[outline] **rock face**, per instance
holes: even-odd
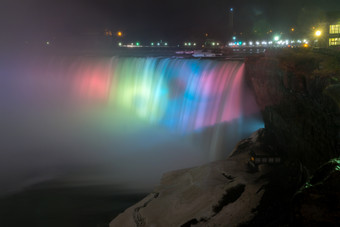
[[[263,130],[259,130],[249,138],[240,142],[233,152],[231,156],[225,160],[212,163],[203,166],[166,173],[163,177],[160,184],[154,191],[141,201],[118,216],[110,223],[110,227],[133,226],[205,226],[236,226],[252,219],[264,193],[264,185],[268,183],[264,176],[269,170],[269,168],[264,168],[260,171],[250,171],[248,164],[250,150],[263,149],[262,138]]]
[[[340,155],[340,149],[336,147],[340,142],[338,135],[340,131],[339,111],[340,89],[339,85],[332,85],[331,79],[335,76],[324,68],[324,70],[319,70],[326,64],[324,59],[328,57],[313,53],[312,52],[293,52],[283,53],[269,52],[264,56],[251,57],[246,60],[246,80],[255,92],[256,99],[260,106],[262,111],[266,130],[272,134],[271,145],[276,147],[281,156],[289,160],[298,160],[312,172],[322,164],[330,159]]]
[[[293,202],[295,223],[300,226],[338,226],[340,222],[340,159],[333,159],[319,168],[311,178],[294,198]]]

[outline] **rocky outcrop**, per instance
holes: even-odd
[[[265,186],[268,182],[265,176],[271,168],[263,168],[253,172],[248,165],[249,157],[249,151],[263,149],[263,129],[251,135],[253,136],[240,142],[230,157],[225,160],[211,163],[203,166],[166,173],[163,177],[160,185],[156,188],[154,192],[135,205],[129,208],[123,213],[116,217],[110,224],[111,227],[117,226],[177,226],[237,226],[252,219],[256,214],[256,210],[265,191]]]
[[[262,111],[266,129],[272,136],[270,143],[275,146],[282,157],[289,161],[299,161],[312,172],[323,163],[327,161],[331,158],[337,157],[340,153],[336,146],[340,144],[338,135],[340,131],[339,110],[340,87],[331,84],[334,75],[324,68],[326,58],[318,54],[306,51],[271,52],[269,51],[266,55],[248,58],[246,61],[246,80],[252,88]]]

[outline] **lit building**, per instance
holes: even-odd
[[[330,47],[335,46],[340,46],[340,14],[338,11],[337,13],[333,13],[330,15],[329,16],[329,40],[328,44]]]

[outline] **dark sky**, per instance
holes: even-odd
[[[39,38],[43,36],[74,36],[85,33],[101,32],[106,28],[116,31],[123,30],[126,39],[153,40],[161,39],[166,40],[183,40],[202,36],[207,32],[212,38],[223,39],[228,21],[226,10],[231,7],[235,8],[235,25],[238,32],[246,32],[252,28],[256,20],[263,19],[268,22],[273,29],[295,26],[299,14],[303,9],[326,10],[340,10],[340,0],[285,0],[211,0],[171,0],[167,1],[155,0],[30,0],[2,0],[0,8],[0,23],[2,34],[2,38],[13,37]]]

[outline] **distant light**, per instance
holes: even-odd
[[[164,43],[165,46],[169,45],[167,44],[169,43]]]
[[[275,36],[274,39],[274,41],[278,41],[280,37],[279,36]]]
[[[192,44],[195,46],[196,46],[196,43]]]
[[[302,46],[306,47],[310,46],[306,43]]]
[[[232,8],[230,8],[230,12],[233,12],[235,10]]]
[[[231,42],[230,41],[229,46],[233,46],[235,44]]]
[[[302,41],[305,43],[308,41],[305,39]]]
[[[271,45],[271,44],[274,42],[270,41],[267,43]]]
[[[118,37],[122,37],[123,33],[120,31],[118,31],[117,34]]]
[[[187,46],[187,43],[184,43],[185,46]]]
[[[242,45],[242,41],[239,41],[238,44],[241,45]]]
[[[262,44],[263,45],[267,45],[267,42],[266,41],[262,41],[261,45]]]
[[[138,42],[136,42],[136,46],[139,46],[141,44]]]
[[[189,42],[188,45],[191,46],[191,42]]]
[[[315,33],[315,35],[319,37],[322,33],[320,30],[317,30]]]
[[[50,42],[48,41],[47,40],[46,45],[50,45]]]
[[[215,42],[213,42],[212,45],[215,46]]]
[[[232,39],[235,40],[236,40],[236,36],[233,36]]]
[[[250,40],[249,45],[252,46],[253,44],[252,40],[251,42]]]
[[[122,43],[120,42],[117,44],[120,46],[122,46]]]
[[[154,43],[152,41],[151,46],[154,46]]]
[[[291,31],[294,32],[296,30],[293,28],[291,28]]]
[[[297,40],[298,43],[301,43],[301,40]]]
[[[216,45],[221,45],[218,43],[216,43]]]
[[[261,44],[257,41],[256,40],[256,45],[260,45]]]
[[[160,46],[160,43],[157,43],[157,46]]]

